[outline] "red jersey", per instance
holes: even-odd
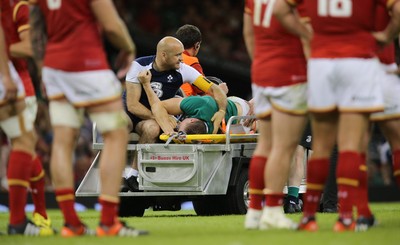
[[[10,56],[9,49],[10,45],[17,43],[21,41],[19,34],[23,31],[29,31],[29,8],[28,3],[24,1],[14,0],[1,0],[1,23],[3,27],[5,34],[5,38],[7,50],[8,55],[10,60],[13,64],[20,77],[23,82],[24,87],[26,96],[34,96],[35,93],[31,78],[29,73],[26,59],[20,58],[14,58]]]
[[[254,54],[251,71],[252,79],[253,83],[263,87],[270,86],[275,87],[286,86],[306,82],[306,60],[304,56],[302,44],[300,39],[287,31],[272,14],[272,5],[267,1],[246,0],[245,7],[245,13],[250,15],[253,23],[254,39]]]
[[[385,6],[379,5],[376,10],[375,23],[375,30],[377,31],[381,31],[385,29],[390,20],[389,12]],[[391,64],[395,63],[395,47],[393,41],[392,43],[388,45],[383,48],[378,49],[378,57],[381,62],[385,64]]]
[[[311,57],[316,58],[344,58],[348,57],[365,58],[370,58],[376,56],[377,46],[377,42],[371,34],[374,30],[374,25],[376,8],[380,4],[391,3],[395,1],[391,0],[304,0],[290,0],[290,1],[299,3],[304,1],[307,13],[311,19],[311,23],[314,31],[314,36],[311,45]]]
[[[70,72],[109,69],[100,34],[99,28],[95,17],[91,10],[90,4],[92,0],[30,0],[30,2],[38,4],[45,18],[48,38],[46,48],[44,62],[44,66]]]

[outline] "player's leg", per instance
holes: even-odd
[[[266,164],[271,147],[271,121],[269,116],[267,119],[258,119],[258,129],[259,135],[256,148],[250,161],[249,170],[249,195],[250,199],[249,206],[246,216],[245,221],[245,229],[259,229],[259,223],[262,213],[262,209],[264,201],[264,195],[263,191],[265,187],[264,177],[264,173]]]
[[[330,157],[329,169],[329,173],[326,181],[324,190],[323,191],[321,203],[322,205],[322,209],[320,209],[321,212],[326,213],[337,213],[338,211],[337,183],[336,182],[336,169],[337,165],[338,153],[337,145],[335,145],[335,146]]]
[[[75,143],[81,126],[83,121],[84,113],[83,109],[79,109],[70,103],[76,98],[70,94],[76,91],[82,92],[82,88],[73,88],[74,85],[79,86],[83,85],[83,81],[72,78],[65,72],[46,67],[42,69],[42,77],[46,90],[47,95],[50,100],[49,105],[49,113],[53,134],[52,152],[50,162],[51,175],[57,201],[63,215],[64,221],[64,225],[61,231],[61,235],[66,237],[81,235],[88,233],[89,231],[79,218],[74,208],[75,198],[73,171],[73,152],[75,147]]]
[[[386,71],[381,79],[384,97],[385,109],[382,113],[375,113],[371,115],[371,120],[376,120],[379,124],[381,130],[385,137],[389,143],[392,151],[393,163],[393,171],[398,188],[400,185],[400,102],[398,98],[400,91],[400,78],[392,72],[398,70],[398,66],[395,64],[382,65],[383,69]]]
[[[2,128],[11,141],[12,148],[10,153],[7,173],[9,189],[10,223],[8,227],[8,234],[19,234],[44,236],[54,234],[54,230],[49,227],[41,227],[36,225],[26,218],[25,211],[25,207],[27,200],[27,189],[29,186],[29,180],[31,176],[31,171],[33,163],[32,159],[35,153],[35,144],[32,139],[33,133],[33,123],[27,119],[27,110],[23,108],[25,103],[22,101],[16,103],[13,107],[16,108],[16,114],[10,114],[8,118],[0,122]]]
[[[336,142],[338,114],[335,111],[330,113],[314,113],[311,118],[312,130],[313,135],[312,144],[313,153],[307,165],[307,191],[303,197],[304,206],[303,209],[303,216],[299,228],[301,230],[316,231],[318,228],[315,222],[315,216],[318,209],[322,192],[329,173],[329,158],[332,150]]]
[[[265,173],[264,172],[266,187],[265,192],[266,203],[261,220],[260,227],[261,229],[277,228],[292,229],[296,227],[295,223],[284,216],[282,204],[283,204],[283,189],[288,178],[290,165],[304,129],[306,122],[306,117],[303,115],[296,115],[281,111],[273,107],[272,116],[272,148],[268,160]]]
[[[336,231],[340,231],[341,223],[346,226],[351,226],[353,221],[353,205],[356,204],[356,195],[357,197],[360,181],[360,171],[359,171],[361,164],[365,160],[360,153],[361,151],[361,147],[364,135],[368,127],[369,114],[355,113],[348,112],[350,113],[341,113],[339,121],[339,129],[338,140],[339,154],[337,170],[338,198],[340,208],[339,213],[339,221],[334,228]]]
[[[51,227],[51,222],[48,216],[46,211],[45,188],[45,173],[43,169],[42,163],[39,157],[35,153],[33,156],[33,162],[31,175],[30,180],[31,195],[35,207],[32,220],[37,226]],[[25,98],[26,107],[27,113],[27,120],[29,120],[29,123],[33,125],[36,119],[37,109],[37,101],[35,96],[30,96]],[[35,130],[32,130],[29,137],[35,146],[37,142],[37,136]]]
[[[392,151],[393,163],[393,172],[396,182],[397,186],[400,187],[400,120],[398,119],[391,119],[393,120],[388,120],[380,122],[379,123],[380,128],[385,137],[389,143]]]
[[[371,127],[369,127],[364,136],[361,142],[361,159],[359,169],[359,183],[357,192],[357,196],[355,199],[355,205],[357,209],[357,222],[362,221],[366,221],[365,226],[357,225],[358,230],[364,229],[368,229],[368,220],[374,220],[374,216],[373,216],[369,206],[368,199],[368,185],[367,160],[367,154],[368,144],[370,140],[370,136],[369,132]]]
[[[364,191],[361,187],[366,185],[366,169],[362,169],[367,158],[361,153],[366,151],[363,143],[369,123],[369,119],[371,112],[379,111],[383,109],[384,105],[381,80],[384,73],[376,59],[344,59],[337,62],[337,72],[341,82],[338,97],[340,114],[338,136],[338,145],[339,153],[337,170],[338,200],[340,208],[339,213],[339,219],[334,227],[334,231],[351,230],[358,227],[353,221],[353,205],[357,205],[357,196]],[[370,216],[371,213],[367,205],[359,206],[360,216]]]
[[[285,213],[296,213],[302,211],[302,202],[299,198],[300,185],[304,176],[304,170],[306,149],[302,145],[298,145],[296,149],[294,157],[290,167],[288,180],[287,185],[288,190],[287,195],[285,199],[284,208]]]
[[[97,128],[102,134],[104,141],[104,145],[100,159],[100,170],[101,192],[99,198],[102,208],[101,212],[100,223],[96,231],[97,236],[137,236],[147,234],[147,232],[134,229],[127,226],[118,220],[118,214],[120,181],[121,175],[126,163],[126,147],[128,140],[127,119],[124,113],[121,100],[115,100],[115,101],[89,108],[89,115],[92,121],[96,122]]]
[[[83,119],[83,109],[77,109],[67,101],[64,99],[62,100],[52,100],[49,104],[49,111],[53,132],[53,137],[52,152],[50,161],[52,180],[55,191],[56,199],[64,217],[64,225],[61,231],[62,236],[67,237],[86,234],[89,231],[78,216],[78,215],[74,208],[75,200],[75,191],[73,168],[73,154],[76,142]]]
[[[141,121],[136,125],[135,130],[139,135],[138,144],[153,143],[157,142],[157,140],[161,132],[161,130],[157,122],[152,119],[148,119],[150,120],[145,120]],[[135,192],[139,191],[139,184],[137,179],[138,177],[138,164],[137,153],[135,150],[132,162],[131,167],[125,176],[125,183],[128,187],[130,191]]]
[[[258,131],[260,136],[258,138],[256,148],[251,159],[248,172],[249,178],[249,190],[250,200],[249,207],[245,219],[245,229],[257,229],[259,228],[264,200],[264,195],[263,191],[265,187],[264,174],[267,161],[270,152],[272,140],[271,127],[271,117],[270,117],[272,108],[268,98],[268,94],[263,92],[267,89],[253,84],[252,87],[254,106],[254,112],[258,118]]]
[[[70,89],[65,90],[66,95],[71,102],[76,106],[84,105],[91,120],[96,123],[97,129],[103,136],[104,144],[99,162],[101,189],[99,200],[102,206],[100,219],[100,223],[96,231],[97,236],[135,236],[143,234],[143,232],[129,227],[122,223],[118,220],[119,194],[121,181],[122,171],[126,163],[126,157],[128,137],[127,122],[127,118],[123,108],[120,83],[111,70],[102,70],[100,71],[90,71],[79,73],[72,73],[64,72],[60,75],[64,78],[63,85],[68,86],[65,82],[72,81],[76,82],[72,84],[68,83]],[[82,232],[74,233],[74,235],[84,235],[86,228]],[[74,91],[82,91],[83,89],[86,93],[77,93]]]

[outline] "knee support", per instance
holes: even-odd
[[[52,126],[65,126],[75,128],[80,128],[83,122],[84,118],[84,110],[83,108],[79,109],[75,108],[74,106],[69,103],[65,102],[54,101],[50,101],[49,106],[49,113]]]
[[[128,119],[126,113],[125,115],[124,111],[120,110],[121,111],[107,112],[98,112],[89,114],[90,119],[94,122],[96,123],[97,128],[100,133],[105,133],[116,129],[123,128],[127,128],[128,123]]]
[[[13,139],[22,135],[23,133],[32,131],[33,129],[34,121],[33,121],[27,108],[25,108],[22,112],[17,115],[11,117],[4,120],[0,122],[0,125],[3,130],[7,136],[11,139]]]

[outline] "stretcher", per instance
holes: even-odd
[[[160,139],[166,143],[138,144],[134,140],[127,145],[128,156],[132,158],[137,153],[139,172],[139,186],[140,192],[120,192],[121,199],[120,216],[142,216],[145,209],[151,207],[156,210],[179,210],[181,201],[192,201],[197,214],[202,215],[231,214],[246,214],[249,200],[248,187],[248,168],[250,160],[257,143],[258,134],[231,134],[232,121],[255,118],[251,116],[234,116],[229,119],[225,134],[199,135],[161,135]],[[93,148],[99,151],[76,192],[76,196],[98,196],[100,192],[100,183],[98,167],[98,161],[104,145],[93,126]],[[305,184],[303,183],[300,189],[300,193],[305,193]],[[128,158],[127,169],[132,161]]]

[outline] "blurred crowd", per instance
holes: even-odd
[[[244,5],[244,1],[231,0],[221,1],[206,0],[198,1],[170,0],[159,1],[155,0],[142,1],[138,0],[116,0],[115,3],[122,17],[126,22],[128,27],[133,35],[134,40],[141,35],[153,37],[158,41],[162,37],[166,35],[174,35],[175,31],[183,24],[191,24],[196,26],[202,31],[203,41],[200,56],[211,56],[223,60],[236,61],[242,63],[251,64],[244,43],[242,35],[242,22]]]
[[[195,1],[175,0],[149,0],[145,1],[137,0],[114,0],[117,8],[127,25],[132,36],[135,40],[142,39],[151,39],[157,41],[165,35],[174,35],[175,31],[183,24],[191,24],[197,26],[202,31],[203,41],[199,57],[213,57],[222,61],[226,60],[235,61],[249,67],[250,61],[244,43],[242,33],[242,23],[244,2],[235,0],[218,1],[210,0]],[[370,145],[370,159],[369,164],[371,185],[393,185],[390,150],[378,130],[374,130],[374,138]],[[36,125],[39,139],[36,150],[42,161],[46,172],[48,190],[51,190],[49,168],[51,149],[52,135],[48,112],[48,103],[38,90],[38,103],[39,107]],[[79,184],[89,167],[96,153],[92,148],[92,126],[88,118],[77,141],[78,146],[74,156],[75,182]],[[8,143],[3,133],[1,133],[0,169],[1,191],[6,191],[5,175],[8,152]],[[35,88],[39,88],[37,80]]]

